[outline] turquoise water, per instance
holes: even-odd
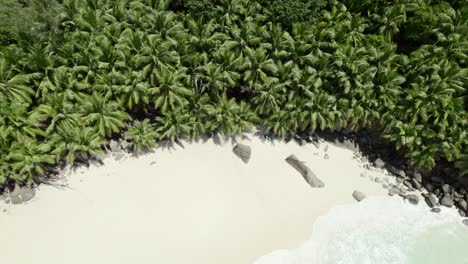
[[[447,264],[468,264],[468,227],[461,224],[461,219],[454,210],[445,209],[439,214],[431,213],[425,205],[416,206],[406,203],[399,198],[393,197],[383,197],[381,198],[369,198],[360,203],[335,207],[326,215],[319,218],[314,225],[313,233],[310,239],[297,249],[276,251],[257,260],[254,264]]]

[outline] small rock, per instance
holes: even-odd
[[[432,207],[431,212],[438,213],[442,212],[441,211],[441,209],[439,208],[433,208]]]
[[[437,205],[437,199],[433,196],[435,195],[430,194],[426,194],[428,195],[425,195],[425,201],[429,207],[433,208],[434,207]]]
[[[252,151],[250,146],[244,144],[238,143],[233,149],[234,154],[239,158],[246,164],[248,163],[251,157],[251,155]]]
[[[440,204],[445,206],[448,207],[452,207],[454,204],[453,198],[449,195],[445,195],[440,201]]]
[[[382,182],[382,187],[385,189],[389,188],[389,186],[387,184],[383,183]]]
[[[417,205],[419,201],[419,199],[416,195],[412,194],[408,194],[410,195],[406,195],[405,198],[408,202],[412,204]]]
[[[118,152],[120,151],[119,144],[118,142],[112,139],[111,139],[109,143],[109,146],[112,152]]]
[[[329,155],[327,154],[325,154],[324,157],[324,159],[329,159]]]
[[[316,148],[320,149],[320,141],[312,141],[312,143]]]
[[[406,180],[402,183],[409,188],[412,188],[412,186],[411,182],[410,182]]]
[[[364,178],[367,177],[363,172],[362,174],[361,172],[360,177]]]
[[[415,188],[419,190],[419,188],[420,190],[422,186],[421,186],[420,182],[418,182],[414,177],[413,179],[412,177],[411,182],[414,187]]]
[[[461,217],[465,217],[466,215],[465,211],[464,211],[461,209],[459,209],[458,212]]]
[[[396,182],[401,183],[403,182],[403,179],[401,178],[396,178]]]
[[[126,151],[127,150],[129,149],[129,142],[125,140],[123,140],[120,145],[121,148]]]
[[[306,146],[307,145],[307,141],[303,139],[299,140],[299,145],[302,146]]]
[[[373,181],[374,181],[375,178],[372,176],[370,176],[370,180]]]
[[[413,178],[419,182],[420,183],[422,183],[422,175],[418,172],[416,172],[413,176]]]
[[[443,184],[442,187],[443,192],[446,193],[450,193],[451,189],[450,185],[446,184]]]
[[[152,165],[156,164],[156,161],[154,161],[149,164]]]
[[[326,145],[324,149],[324,152],[327,152],[328,151],[328,147],[330,146]]]
[[[468,219],[465,219],[461,222],[465,225],[468,226]]]
[[[379,158],[377,158],[374,162],[375,167],[379,168],[381,169],[385,167],[385,162]]]
[[[393,196],[398,193],[398,190],[394,188],[390,188],[388,192],[389,196]]]
[[[433,184],[429,182],[426,182],[424,185],[425,189],[429,192],[434,192],[434,188],[435,189]]]
[[[125,154],[123,153],[115,153],[114,157],[116,161],[118,161],[125,157]]]
[[[458,204],[460,208],[461,209],[466,212],[468,212],[468,203],[464,200],[459,200],[459,203]]]
[[[362,192],[355,190],[352,195],[358,202],[362,201],[365,197],[365,196]]]

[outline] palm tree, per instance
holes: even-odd
[[[14,73],[14,67],[5,60],[0,58],[0,98],[3,97],[11,101],[15,101],[28,103],[32,103],[32,97],[34,94],[34,90],[28,86],[31,77],[26,74],[18,73]]]
[[[274,76],[277,72],[278,68],[272,59],[268,57],[266,51],[262,49],[257,49],[249,52],[248,51],[248,55],[246,63],[246,70],[244,74],[244,80],[253,90],[257,89],[263,83],[267,81],[270,76]]]
[[[172,50],[172,45],[170,42],[163,40],[160,36],[156,35],[148,35],[140,54],[135,57],[137,67],[143,67],[143,73],[146,78],[148,78],[152,75],[160,71],[165,67],[170,66],[174,66],[179,64],[180,60],[179,56],[176,51]]]
[[[49,143],[53,150],[51,153],[55,155],[60,160],[63,156],[68,163],[73,163],[79,155],[103,155],[102,147],[106,142],[101,137],[92,127],[80,126],[74,127],[67,123],[60,123],[57,127],[56,132],[50,135]]]
[[[129,114],[123,111],[120,106],[116,101],[112,101],[100,94],[95,92],[92,95],[83,97],[81,101],[81,114],[83,115],[83,119],[87,125],[93,126],[99,135],[109,137],[113,133],[117,133],[125,126],[124,122],[130,118]]]
[[[156,141],[159,136],[155,129],[153,124],[151,124],[147,118],[142,121],[135,121],[126,133],[126,137],[130,140],[130,145],[136,153],[140,153],[143,151],[148,149],[157,147]]]
[[[210,97],[206,94],[201,94],[195,91],[193,91],[191,96],[188,98],[188,102],[187,107],[190,114],[191,137],[197,139],[202,135],[211,133],[214,129],[214,123],[212,119],[214,112],[214,106],[210,102]]]
[[[166,112],[161,116],[157,116],[156,120],[158,124],[158,127],[156,131],[160,134],[160,139],[168,139],[173,142],[189,135],[192,128],[188,125],[190,120],[190,115],[186,112],[181,112],[184,110],[173,110],[175,111]]]
[[[10,151],[6,157],[6,160],[10,162],[10,166],[16,173],[12,174],[11,177],[18,182],[29,183],[33,181],[35,176],[42,176],[45,172],[43,166],[46,164],[54,164],[56,159],[54,155],[50,154],[50,147],[47,143],[37,142],[36,140],[26,137],[24,137],[12,143]]]
[[[185,105],[187,100],[186,97],[190,95],[190,90],[183,85],[182,80],[187,78],[184,72],[180,70],[174,70],[163,67],[160,72],[155,72],[152,76],[150,83],[155,86],[149,88],[149,94],[152,96],[155,107],[157,109],[164,113],[174,110]]]

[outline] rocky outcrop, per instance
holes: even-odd
[[[359,202],[366,198],[365,194],[357,190],[355,190],[352,194],[352,196]]]
[[[245,163],[247,164],[249,162],[251,155],[251,147],[240,143],[238,143],[233,149],[234,154],[238,157]]]
[[[303,161],[299,160],[295,155],[292,154],[285,159],[285,160],[300,173],[309,184],[310,186],[315,188],[316,187],[320,188],[325,187],[325,185],[322,180],[321,180],[305,165]]]

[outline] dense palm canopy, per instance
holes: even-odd
[[[350,13],[342,3],[333,0],[321,1],[320,8],[309,7],[315,18],[301,21],[301,16],[289,17],[278,4],[289,1],[273,1],[271,5],[262,5],[252,0],[189,1],[157,0],[32,0],[23,2],[40,4],[51,7],[48,13],[40,13],[41,5],[23,5],[22,15],[33,11],[37,23],[21,24],[0,11],[0,34],[11,28],[8,41],[0,42],[0,94],[0,184],[10,181],[31,182],[44,173],[44,166],[62,161],[73,162],[76,158],[101,154],[107,139],[124,136],[136,152],[156,146],[156,140],[165,139],[197,138],[204,134],[221,133],[225,135],[240,134],[260,125],[283,137],[320,130],[376,128],[398,148],[403,148],[408,158],[417,166],[432,168],[441,159],[453,162],[466,175],[468,117],[466,109],[468,75],[467,68],[468,40],[466,8],[445,3],[433,7],[430,0],[391,1],[379,7],[351,5],[355,13]],[[421,6],[438,16],[432,18],[414,10],[415,6]],[[418,20],[428,21],[422,30],[414,25]],[[9,0],[1,0],[11,8],[21,8]],[[310,0],[291,1],[292,6]]]

